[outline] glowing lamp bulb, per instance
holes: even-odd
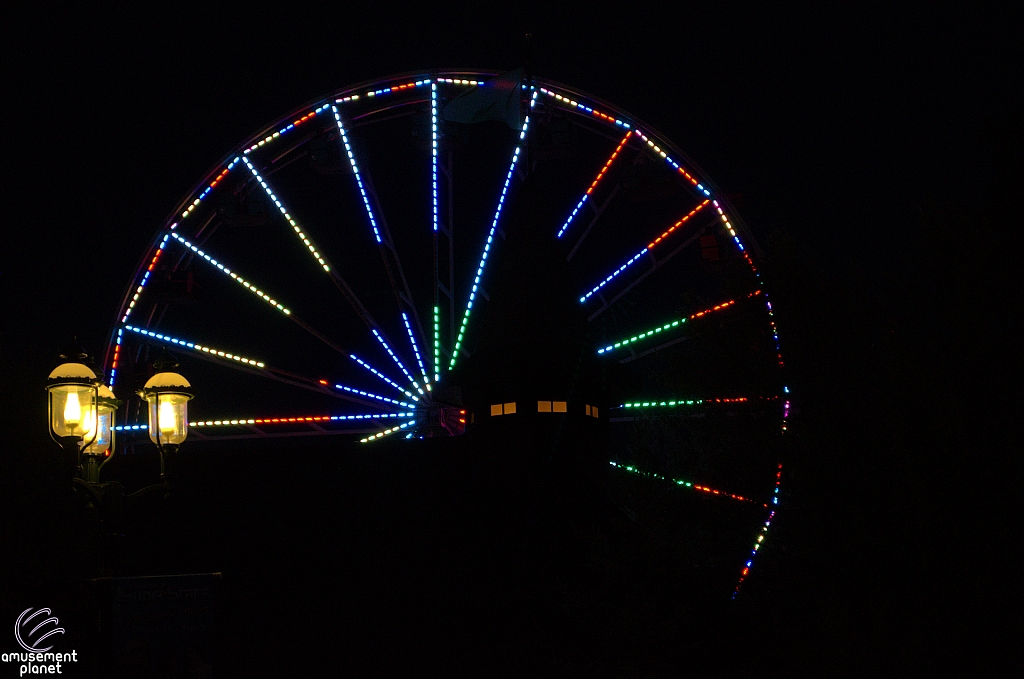
[[[95,428],[94,417],[90,408],[86,408],[81,414],[81,424],[85,438],[87,439],[91,437]]]
[[[165,434],[171,434],[175,429],[175,413],[173,405],[168,401],[162,401],[159,406],[158,421],[158,426],[161,432]]]
[[[80,403],[78,395],[74,390],[68,393],[63,415],[66,424],[73,429],[81,423],[82,419],[82,415]]]

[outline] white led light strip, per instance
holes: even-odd
[[[390,428],[371,436],[360,440],[361,443],[365,443],[371,441],[376,440],[411,426],[416,421],[412,420],[397,427]]]
[[[244,287],[285,314],[290,315],[291,311],[241,277],[194,245],[176,233],[169,234],[193,252],[194,252],[235,280]]]
[[[143,335],[215,356],[225,358],[255,367],[261,368],[265,368],[265,363],[201,345],[129,325],[124,325],[124,329]]]
[[[243,158],[243,161],[260,184],[299,237],[316,259],[325,271],[329,272],[330,268],[324,259],[317,250],[308,237],[284,207],[265,181],[260,175],[248,158]]]

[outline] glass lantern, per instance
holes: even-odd
[[[99,386],[95,373],[87,366],[81,363],[69,362],[59,366],[50,373],[46,387],[49,395],[49,416],[51,437],[63,446],[72,441],[83,448],[94,444],[99,427],[97,406],[99,395]]]
[[[157,373],[148,380],[139,394],[148,404],[149,420],[149,437],[162,450],[167,446],[179,446],[185,439],[188,433],[187,402],[193,398],[188,381],[178,373],[167,371]]]

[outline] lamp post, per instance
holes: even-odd
[[[159,449],[161,458],[161,478],[166,484],[172,470],[176,451],[188,434],[187,404],[193,397],[190,384],[184,377],[173,370],[178,367],[177,361],[165,351],[154,363],[154,367],[157,371],[137,394],[148,404],[149,437]]]

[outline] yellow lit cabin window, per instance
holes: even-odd
[[[553,412],[559,413],[563,413],[567,412],[566,401],[553,401],[552,403],[553,409],[552,407]]]
[[[599,417],[598,412],[598,407],[594,406],[586,405],[586,414],[593,417],[597,418]]]
[[[552,408],[552,401],[538,401],[538,412],[551,412]]]
[[[505,403],[503,407],[504,409],[504,414],[514,414],[516,411],[516,405],[515,401],[510,403]]]
[[[490,412],[492,416],[498,416],[502,415],[502,404],[495,404],[490,406]]]

